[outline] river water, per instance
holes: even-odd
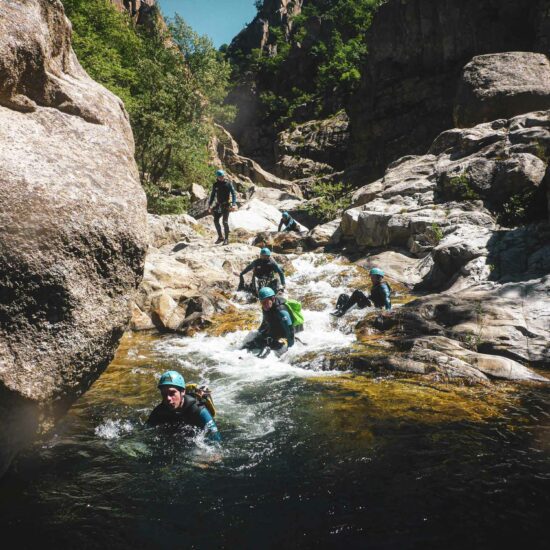
[[[287,294],[304,302],[307,326],[295,348],[280,359],[272,355],[262,360],[238,349],[241,341],[260,317],[258,304],[249,304],[241,292],[234,296],[239,315],[230,314],[209,332],[191,337],[127,334],[112,364],[86,395],[75,404],[53,435],[24,454],[0,482],[0,524],[3,541],[12,540],[13,547],[28,548],[46,544],[55,548],[308,548],[319,547],[384,548],[547,548],[550,540],[550,391],[539,387],[502,384],[470,387],[384,373],[343,371],[354,353],[369,353],[368,346],[357,346],[353,326],[366,312],[356,311],[337,321],[327,314],[340,292],[353,287],[365,275],[347,263],[318,255],[304,255],[293,259]],[[223,445],[212,445],[199,436],[192,438],[143,429],[143,423],[158,400],[156,379],[166,369],[180,370],[188,381],[206,383],[213,389]],[[389,344],[376,337],[370,344],[379,352]]]

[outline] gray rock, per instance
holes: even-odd
[[[134,158],[134,146],[128,118],[120,99],[90,79],[79,64],[70,46],[70,26],[60,2],[44,0],[14,0],[0,3],[0,142],[9,145],[0,148],[0,227],[0,361],[0,475],[21,448],[30,442],[38,431],[46,431],[99,376],[111,360],[130,316],[130,301],[142,276],[147,236],[145,195],[140,185]]]
[[[546,55],[529,52],[506,52],[476,56],[464,68],[455,101],[454,114],[454,122],[457,127],[466,127],[493,120],[513,117],[520,114],[534,111],[550,109],[550,63]]]
[[[350,152],[348,164],[363,164],[366,174],[366,183],[380,177],[390,162],[405,155],[423,154],[437,135],[443,131],[453,127],[453,110],[458,79],[465,64],[475,56],[506,51],[548,52],[548,7],[546,1],[502,0],[447,0],[440,2],[433,0],[388,0],[379,8],[367,33],[369,52],[361,69],[362,80],[359,89],[346,108],[350,118]]]
[[[202,186],[195,183],[194,182],[191,186],[191,190],[190,195],[191,199],[193,202],[197,201],[201,201],[206,199],[208,195],[206,190]]]
[[[342,170],[344,168],[349,136],[348,128],[349,120],[344,111],[324,120],[309,121],[294,128],[279,133],[275,145],[275,156],[277,163],[277,174],[288,179],[298,179],[327,174]]]

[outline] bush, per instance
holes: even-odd
[[[310,214],[318,218],[323,223],[331,221],[338,217],[342,212],[350,206],[351,202],[350,190],[348,186],[341,182],[334,183],[322,182],[318,182],[313,185],[311,191],[312,197],[320,200],[306,206],[306,211]]]
[[[446,198],[453,200],[478,200],[481,198],[478,194],[472,187],[468,176],[464,173],[451,178],[443,183],[443,190]]]

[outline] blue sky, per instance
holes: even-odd
[[[230,43],[233,37],[237,35],[243,27],[253,19],[256,14],[254,0],[157,0],[164,15],[170,17],[177,13],[182,16],[189,25],[200,35],[208,35],[213,41],[216,48],[225,43]]]

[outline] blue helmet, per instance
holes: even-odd
[[[179,388],[180,390],[184,390],[186,386],[185,381],[182,375],[176,371],[167,371],[161,375],[158,385],[159,389],[164,386],[169,386]]]
[[[265,247],[261,249],[260,254],[262,255],[271,256],[271,251],[266,247]]]
[[[284,218],[288,218],[289,217],[289,213],[286,211],[285,210],[282,214],[283,219]]]
[[[375,267],[370,270],[370,275],[373,275],[384,276],[384,271],[380,269]]]
[[[220,169],[216,171],[216,177],[221,177],[225,176],[225,171],[221,169]]]
[[[260,300],[262,301],[268,298],[275,296],[275,294],[274,290],[270,287],[262,287],[259,292],[258,295]]]

